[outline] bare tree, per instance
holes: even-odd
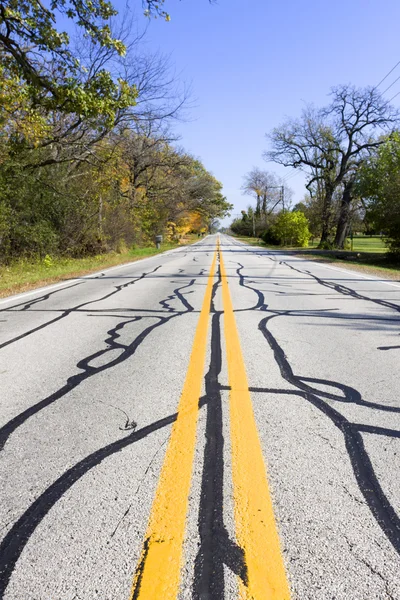
[[[261,211],[261,200],[264,183],[264,174],[259,168],[254,168],[244,176],[244,182],[241,188],[244,194],[250,195],[256,197],[256,214],[259,215]]]
[[[242,188],[243,193],[255,197],[256,201],[255,216],[260,218],[261,214],[265,219],[268,214],[271,214],[278,204],[283,204],[285,196],[289,199],[291,192],[284,184],[282,180],[274,174],[254,167],[251,171],[244,176],[244,182]]]
[[[338,184],[343,183],[343,191],[334,244],[339,248],[343,247],[350,221],[354,184],[358,170],[368,157],[373,149],[381,145],[387,138],[381,136],[377,138],[377,134],[390,134],[397,126],[399,122],[399,114],[380,94],[375,88],[358,89],[353,86],[343,85],[332,89],[332,104],[323,111],[323,118],[332,119],[332,126],[335,142],[340,158],[339,167],[336,180]]]

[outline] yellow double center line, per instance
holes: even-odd
[[[217,254],[220,258],[225,335],[230,393],[230,425],[232,456],[232,472],[237,542],[244,552],[247,574],[247,582],[239,581],[240,598],[248,600],[288,600],[290,595],[282,558],[262,452],[253,412],[246,373],[223,258],[218,244],[213,259],[198,323],[186,378],[178,408],[178,415],[172,429],[152,509],[141,556],[134,579],[131,600],[174,600],[178,598],[186,519],[192,474],[198,416],[198,403],[201,393],[207,345],[209,317]]]

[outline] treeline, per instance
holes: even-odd
[[[392,254],[400,258],[400,155],[399,112],[373,88],[358,89],[348,84],[332,89],[330,104],[321,108],[310,106],[306,107],[299,118],[288,120],[268,134],[269,148],[263,155],[267,161],[300,170],[305,174],[307,191],[302,202],[296,204],[293,209],[296,213],[301,212],[307,218],[310,235],[320,240],[320,248],[344,248],[347,237],[352,233],[382,234],[386,239]],[[264,231],[267,238],[271,238],[275,235],[273,227],[280,211],[289,209],[281,203],[274,205],[277,192],[262,183],[263,177],[254,177],[258,170],[254,170],[245,177],[245,191],[251,181],[250,189],[257,202],[254,210],[257,233]],[[273,207],[271,211],[262,209],[265,195]],[[232,226],[240,229],[245,223],[240,219]],[[266,179],[268,172],[258,172]]]
[[[188,231],[206,232],[216,219],[224,216],[231,207],[221,193],[222,186],[202,164],[179,147],[171,128],[173,122],[181,113],[186,99],[164,56],[145,54],[142,34],[132,35],[136,25],[125,16],[116,22],[116,12],[109,3],[99,0],[88,3],[78,0],[52,2],[51,10],[34,0],[19,3],[3,1],[0,22],[0,260],[6,262],[22,256],[69,255],[78,256],[152,243],[156,234],[163,234],[166,239],[177,239]],[[71,20],[77,27],[73,40],[56,27],[60,17]],[[155,10],[168,18],[157,2],[145,2],[150,13]]]

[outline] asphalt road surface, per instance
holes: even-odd
[[[400,599],[400,284],[313,262],[284,253],[248,246],[224,235],[207,237],[195,245],[0,301],[0,472],[0,597],[9,600],[141,600],[152,599],[355,600]]]

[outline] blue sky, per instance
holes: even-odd
[[[358,86],[376,85],[400,58],[399,36],[400,4],[397,0],[309,0],[305,1],[293,0],[222,0],[210,5],[207,0],[166,0],[165,6],[171,16],[169,24],[160,19],[150,23],[146,40],[150,50],[158,49],[170,55],[181,77],[191,84],[195,105],[190,113],[190,121],[178,124],[177,128],[182,137],[181,143],[188,151],[201,158],[206,167],[223,183],[225,194],[237,213],[250,202],[240,191],[243,175],[255,165],[285,176],[290,170],[263,161],[261,154],[268,144],[264,135],[288,116],[298,116],[305,103],[326,104],[330,87],[342,83],[352,83]],[[305,193],[302,174],[293,176],[288,182],[294,192],[294,202],[301,200]],[[380,87],[382,91],[400,75],[400,65]],[[400,90],[400,80],[384,95],[389,99]],[[130,4],[139,15],[139,0],[131,0]],[[393,103],[400,106],[400,94]]]

